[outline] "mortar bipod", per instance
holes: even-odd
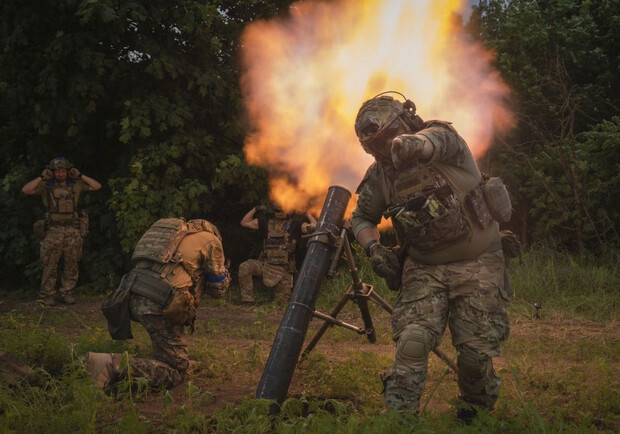
[[[330,326],[337,325],[367,336],[368,341],[372,343],[376,342],[376,335],[368,307],[368,299],[380,306],[389,313],[394,313],[391,305],[375,292],[373,286],[361,281],[354,259],[348,237],[348,231],[351,227],[351,222],[347,220],[343,222],[339,237],[331,237],[336,248],[331,259],[331,263],[327,274],[331,277],[335,274],[335,270],[343,250],[347,259],[352,279],[352,283],[347,290],[337,305],[328,315],[315,310],[312,315],[325,321],[303,351],[297,363],[302,363],[313,349]],[[358,305],[364,324],[364,329],[337,319],[339,313],[350,300],[354,301]],[[452,371],[458,374],[458,369],[454,361],[436,347],[431,351],[447,364]]]
[[[332,257],[328,275],[333,276],[338,261],[341,256],[343,249],[347,260],[352,279],[351,284],[335,308],[331,311],[329,315],[315,310],[312,315],[325,321],[321,327],[310,341],[302,353],[300,358],[300,362],[304,360],[321,338],[325,332],[330,326],[337,325],[356,332],[360,334],[364,334],[371,343],[376,342],[376,336],[371,316],[368,307],[368,299],[384,308],[387,312],[392,313],[392,309],[391,305],[375,292],[373,286],[365,283],[361,281],[355,262],[348,237],[348,231],[350,228],[350,221],[345,221],[338,237],[334,240],[336,248]],[[337,319],[337,316],[344,307],[350,301],[355,302],[359,308],[364,324],[363,328],[345,322]]]

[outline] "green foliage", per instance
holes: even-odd
[[[60,374],[64,366],[70,359],[70,348],[68,342],[52,328],[40,330],[32,319],[26,317],[14,311],[3,318],[3,324],[0,330],[0,340],[3,344],[1,349],[18,358],[28,365],[39,367],[54,375]]]
[[[236,60],[237,39],[245,21],[270,16],[287,7],[290,1],[260,1],[249,9],[234,2],[156,1],[63,0],[52,4],[38,1],[24,3],[6,2],[1,5],[0,98],[4,116],[0,128],[3,140],[0,193],[8,218],[0,222],[2,275],[23,275],[24,268],[33,277],[29,283],[33,288],[38,272],[37,243],[31,235],[32,222],[43,215],[40,198],[24,198],[18,189],[38,174],[54,155],[66,155],[78,168],[104,185],[102,191],[82,196],[81,204],[91,213],[91,232],[85,246],[83,280],[102,293],[124,270],[129,253],[141,233],[158,218],[171,216],[206,217],[227,234],[245,212],[234,204],[236,191],[244,191],[247,203],[266,196],[265,174],[245,166],[250,177],[246,186],[232,185],[224,167],[219,173],[220,161],[238,158],[246,130],[240,102]]]
[[[555,252],[548,248],[540,247],[525,254],[521,263],[517,260],[512,261],[513,270],[510,279],[515,290],[515,299],[513,303],[532,311],[532,302],[541,302],[545,311],[554,311],[569,312],[573,315],[597,321],[603,321],[617,318],[620,312],[620,297],[617,289],[620,284],[620,274],[617,266],[619,259],[617,250],[613,250],[600,257],[592,254],[581,256]]]
[[[552,240],[559,246],[582,252],[608,244],[618,246],[618,204],[609,200],[619,188],[617,173],[620,138],[616,117],[620,106],[619,51],[615,38],[619,30],[620,5],[614,1],[578,2],[563,0],[544,2],[526,0],[509,2],[492,0],[480,2],[474,9],[470,26],[475,34],[497,54],[496,64],[512,90],[517,127],[487,157],[492,171],[501,175],[512,188],[516,214],[514,225],[524,238],[535,241]]]

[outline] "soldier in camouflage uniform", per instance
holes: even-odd
[[[292,291],[294,274],[296,270],[296,250],[302,235],[311,232],[316,225],[316,219],[308,213],[303,220],[295,219],[288,215],[281,208],[276,208],[270,216],[263,212],[257,215],[257,207],[253,207],[243,218],[240,223],[243,227],[261,232],[264,242],[264,249],[259,259],[249,259],[239,265],[239,282],[241,290],[241,304],[251,305],[255,303],[253,288],[253,276],[261,277],[265,286],[274,288],[277,299],[288,299]],[[263,210],[259,206],[258,210]]]
[[[86,360],[91,374],[99,386],[103,388],[120,380],[131,378],[146,378],[150,387],[158,389],[169,389],[183,381],[190,364],[184,327],[190,326],[192,332],[196,314],[196,309],[203,291],[216,298],[222,297],[228,290],[230,277],[226,269],[221,236],[217,228],[207,221],[201,219],[186,221],[181,218],[160,219],[142,236],[135,249],[132,258],[133,269],[123,277],[120,287],[129,292],[129,302],[132,319],[142,324],[148,332],[152,342],[153,359],[131,357],[123,362],[123,354],[88,353]]]
[[[79,199],[82,192],[99,190],[102,184],[83,174],[64,157],[57,157],[50,161],[49,166],[45,168],[40,176],[29,182],[22,189],[23,193],[31,195],[38,194],[42,196],[44,205],[47,211],[45,221],[40,221],[43,227],[40,254],[43,264],[43,272],[40,293],[40,297],[46,306],[55,306],[57,299],[66,304],[75,304],[75,299],[72,292],[78,280],[79,268],[79,261],[82,255],[83,238],[86,234],[87,228],[87,218],[85,213],[79,211],[78,206]],[[60,292],[56,298],[57,269],[61,258],[64,258]]]
[[[353,233],[369,255],[374,272],[386,279],[389,288],[400,291],[392,318],[393,337],[396,344],[393,365],[383,376],[385,404],[388,408],[418,412],[426,381],[429,352],[438,346],[446,327],[450,328],[453,344],[457,350],[458,382],[461,403],[457,415],[467,423],[475,416],[477,406],[492,410],[498,397],[499,380],[494,370],[492,358],[499,355],[500,343],[508,336],[509,326],[506,309],[509,300],[504,288],[504,259],[501,247],[498,223],[491,218],[484,199],[480,200],[481,174],[466,143],[449,123],[441,121],[423,121],[415,112],[415,106],[409,99],[402,102],[387,95],[381,94],[362,104],[356,119],[355,130],[364,149],[375,157],[375,162],[368,170],[357,191],[359,197],[352,221]],[[391,219],[399,240],[400,250],[391,250],[381,245],[377,226],[383,214]]]

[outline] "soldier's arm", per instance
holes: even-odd
[[[250,229],[254,230],[258,230],[259,229],[259,225],[258,218],[254,218],[257,211],[255,206],[243,217],[240,223],[241,226]]]
[[[432,143],[433,151],[430,157],[430,161],[441,161],[455,166],[459,166],[463,164],[467,150],[467,145],[452,126],[444,124],[436,124],[418,133],[421,136],[426,140]]]
[[[90,188],[90,191],[95,191],[101,189],[101,184],[97,181],[92,178],[89,177],[82,173],[79,178],[86,183]]]
[[[203,247],[205,261],[204,266],[204,280],[207,287],[211,290],[210,292],[212,296],[222,297],[228,289],[230,282],[230,275],[227,270],[225,264],[225,259],[223,249],[221,243],[218,239],[214,239]]]
[[[303,222],[301,226],[302,233],[305,234],[313,232],[316,229],[317,221],[311,213],[307,212],[306,211],[306,216],[309,221],[310,222]]]
[[[387,208],[386,198],[383,195],[379,186],[378,177],[380,176],[377,165],[373,165],[367,172],[356,192],[358,193],[358,201],[351,220],[353,232],[358,242],[364,247],[368,246],[372,242],[379,242],[380,236],[377,226],[380,222],[382,214]]]
[[[29,182],[23,186],[21,191],[26,194],[29,195],[34,195],[36,192],[36,188],[43,182],[43,178],[41,177],[37,177]]]

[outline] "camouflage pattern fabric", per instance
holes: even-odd
[[[164,319],[161,306],[152,300],[132,293],[130,297],[130,304],[132,319],[142,324],[149,334],[152,344],[153,359],[129,357],[129,372],[132,378],[145,378],[148,382],[149,386],[153,388],[164,388],[169,389],[182,382],[189,365],[188,342],[184,332],[184,327],[179,325],[172,325]],[[127,361],[123,362],[123,354],[111,354],[118,379],[122,380],[128,378]]]
[[[457,362],[459,369],[458,383],[462,399],[466,402],[492,409],[497,399],[499,388],[499,380],[493,368],[492,357],[499,356],[500,342],[508,337],[509,326],[506,308],[509,300],[504,290],[503,274],[504,260],[502,250],[484,253],[474,260],[460,261],[442,265],[424,265],[407,258],[404,265],[402,287],[392,318],[393,338],[397,344],[393,366],[383,377],[386,407],[401,410],[419,411],[420,399],[425,387],[429,352],[438,345],[448,325],[451,331],[453,344],[458,351]],[[414,358],[406,347],[406,342],[420,344]]]
[[[250,259],[239,265],[239,283],[241,290],[241,298],[242,302],[254,302],[253,281],[253,276],[261,277],[265,286],[269,287],[273,287],[277,297],[288,298],[292,292],[293,282],[293,275],[289,270],[288,265],[276,265],[270,264],[254,259]]]
[[[79,274],[79,261],[82,255],[82,250],[83,240],[79,228],[71,226],[50,226],[47,230],[45,238],[41,241],[40,248],[40,254],[43,264],[43,271],[40,294],[41,297],[45,297],[54,296],[56,292],[57,274],[58,266],[62,257],[64,261],[60,292],[62,296],[70,295],[76,285]]]

